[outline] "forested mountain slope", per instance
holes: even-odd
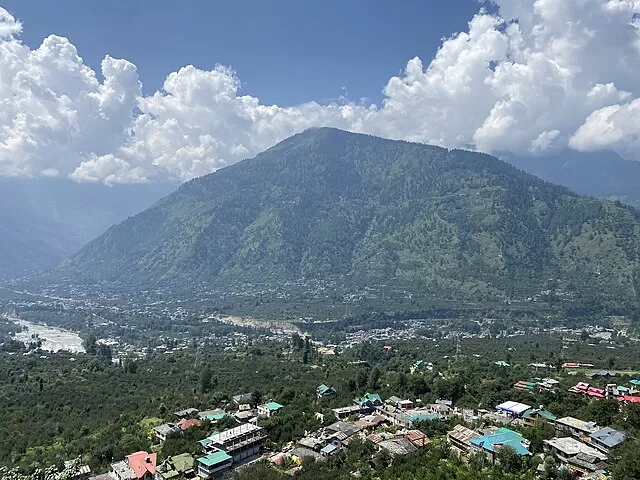
[[[72,257],[61,269],[63,277],[124,282],[135,286],[166,284],[185,289],[197,283],[269,283],[305,279],[338,280],[363,285],[377,284],[402,285],[441,297],[473,299],[505,299],[551,287],[561,291],[634,302],[640,289],[640,223],[637,211],[617,203],[581,197],[566,189],[535,178],[489,155],[397,141],[324,128],[305,131],[250,159],[189,182],[142,213],[113,227]]]

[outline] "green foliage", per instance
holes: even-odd
[[[597,298],[601,307],[626,312],[636,304],[639,289],[640,225],[638,212],[616,203],[579,197],[564,188],[548,184],[486,154],[388,140],[329,129],[314,129],[290,138],[256,157],[187,183],[148,210],[116,226],[71,258],[61,274],[76,279],[118,280],[139,286],[146,284],[188,285],[217,283],[227,285],[248,283],[278,285],[293,281],[340,279],[353,285],[385,284],[441,299],[476,301],[500,301],[510,298],[525,298],[544,290],[547,305],[556,305],[568,294],[581,300]]]

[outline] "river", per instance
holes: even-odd
[[[9,320],[29,329],[19,333],[14,336],[15,340],[21,341],[27,345],[34,340],[31,335],[37,334],[42,343],[42,349],[47,351],[54,352],[64,350],[75,353],[81,353],[85,352],[82,340],[78,334],[64,329],[41,324],[37,324],[16,318],[9,318]]]

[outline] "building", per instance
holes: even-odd
[[[409,454],[417,451],[418,449],[408,438],[404,437],[396,437],[396,438],[380,441],[377,445],[380,450],[385,450],[393,456],[400,456]]]
[[[601,429],[593,422],[587,422],[571,417],[564,417],[556,420],[555,423],[556,436],[560,437],[567,436],[571,436],[583,441],[589,442],[592,436],[590,435]]]
[[[152,454],[142,451],[127,456],[125,460],[112,464],[111,468],[114,475],[117,480],[154,480],[156,473],[156,467],[157,455],[154,453]]]
[[[194,418],[189,419],[183,418],[176,425],[180,430],[181,431],[185,431],[191,428],[198,427],[202,425],[202,421],[200,419]]]
[[[326,397],[331,396],[336,394],[336,390],[335,389],[324,384],[321,384],[316,390],[316,394],[318,398]]]
[[[157,480],[169,480],[177,478],[186,479],[191,479],[196,477],[196,470],[194,467],[195,460],[193,456],[187,453],[167,458],[164,462],[157,466],[156,473]]]
[[[471,445],[473,449],[484,453],[492,463],[496,463],[497,456],[501,449],[505,447],[510,447],[519,455],[523,457],[532,455],[529,449],[530,442],[517,432],[511,430],[506,428],[499,428],[496,432],[477,437],[471,438]]]
[[[382,399],[379,394],[375,393],[370,393],[368,392],[362,397],[354,400],[354,404],[360,407],[360,413],[371,413],[375,408],[383,405]]]
[[[521,418],[526,411],[531,409],[532,407],[528,405],[521,403],[512,401],[508,401],[501,404],[496,407],[496,411],[497,410],[504,413],[508,416],[514,418]]]
[[[522,423],[526,426],[534,426],[538,424],[546,422],[553,423],[556,421],[557,417],[543,407],[541,406],[538,408],[533,408],[526,411],[522,414]]]
[[[181,419],[185,419],[196,418],[198,414],[198,410],[194,408],[189,408],[175,412],[174,413],[175,416]]]
[[[263,405],[258,406],[258,415],[263,416],[269,418],[274,415],[284,407],[276,402],[270,401]]]
[[[205,453],[215,453],[220,450],[233,457],[233,462],[238,462],[250,457],[257,456],[265,442],[266,436],[264,429],[256,425],[250,424],[244,424],[209,436],[206,440]]]
[[[572,471],[586,474],[601,470],[606,469],[606,464],[607,456],[598,450],[572,437],[566,437],[562,438],[556,438],[544,441],[547,450],[552,454],[564,465]]]
[[[462,425],[456,425],[453,430],[447,433],[447,440],[449,444],[463,454],[468,453],[471,448],[471,441],[475,438],[482,436],[474,431]]]
[[[215,450],[205,456],[198,458],[196,462],[198,477],[202,479],[207,480],[214,478],[218,474],[230,468],[233,463],[233,457],[220,450]]]
[[[591,434],[591,439],[590,443],[596,448],[601,451],[608,454],[611,450],[621,444],[626,439],[626,433],[607,427]]]
[[[321,456],[326,457],[337,453],[342,450],[343,446],[341,442],[337,439],[331,439],[327,444],[327,445],[320,450]]]
[[[360,405],[350,405],[352,406],[342,407],[331,409],[338,420],[344,420],[348,418],[353,415],[359,415],[362,409],[361,409]]]
[[[174,424],[167,423],[158,426],[153,429],[154,437],[162,444],[170,435],[180,433],[181,429]]]

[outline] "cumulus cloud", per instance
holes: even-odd
[[[220,66],[206,72],[190,65],[168,75],[161,90],[144,97],[134,64],[106,56],[98,74],[84,64],[75,47],[65,37],[49,36],[33,51],[20,41],[22,25],[0,7],[0,175],[46,176],[67,175],[77,181],[116,183],[142,182],[164,175],[187,180],[253,155],[298,131],[314,126],[331,126],[393,138],[490,151],[511,151],[538,154],[569,147],[581,150],[614,149],[630,157],[639,157],[640,61],[640,0],[493,0],[495,13],[482,9],[469,21],[467,30],[445,38],[435,57],[427,62],[417,57],[409,60],[402,74],[387,80],[381,105],[366,105],[342,99],[340,103],[322,105],[314,102],[288,107],[263,104],[259,98],[241,93],[239,79],[231,68]]]

